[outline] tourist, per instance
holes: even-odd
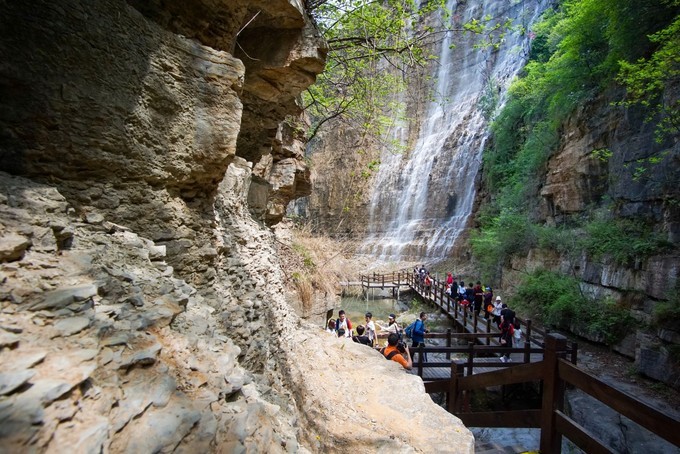
[[[363,325],[358,325],[356,329],[357,335],[352,337],[352,340],[355,342],[372,347],[372,342],[367,335],[364,335],[365,329]]]
[[[402,365],[405,369],[409,370],[412,369],[412,360],[410,354],[409,349],[404,346],[399,339],[397,334],[391,333],[388,337],[388,345],[382,349],[380,351],[386,359],[397,362]]]
[[[475,287],[473,288],[474,296],[473,295],[474,301],[474,309],[476,316],[479,316],[481,310],[483,305],[484,299],[484,292],[480,281],[477,281]]]
[[[460,284],[458,288],[458,301],[461,302],[465,299],[465,296],[466,290],[464,281],[461,280]]]
[[[388,319],[388,325],[386,326],[377,323],[381,330],[385,331],[389,334],[393,333],[398,335],[399,338],[401,338],[401,329],[397,323],[395,314],[389,314]]]
[[[451,272],[448,272],[447,274],[446,283],[448,288],[450,288],[452,286],[454,279]]]
[[[332,333],[330,334],[336,335],[336,321],[333,319],[329,319],[327,324],[326,331],[328,333]]]
[[[465,289],[465,299],[466,299],[471,303],[475,302],[474,301],[475,293],[472,283],[470,281]]]
[[[502,303],[502,308],[500,314],[502,319],[503,319],[509,322],[510,323],[514,324],[515,320],[515,312],[508,307],[506,303]]]
[[[372,320],[372,313],[368,311],[365,315],[366,325],[365,329],[366,329],[367,336],[370,341],[370,345],[373,346],[375,342],[376,336],[376,328],[374,323]],[[358,334],[358,327],[357,332]]]
[[[501,320],[499,342],[502,347],[508,348],[512,348],[514,331],[514,327],[512,322],[504,318],[504,316],[501,316]],[[511,362],[510,353],[506,353],[500,357],[500,360],[505,363],[506,362]]]
[[[424,279],[424,290],[428,296],[431,292],[432,284],[432,279],[429,272],[427,272]]]
[[[493,292],[491,288],[486,286],[484,294],[484,299],[485,319],[489,319],[492,315],[494,306],[493,305]]]
[[[500,327],[501,317],[501,313],[502,307],[503,305],[501,296],[496,296],[492,313],[494,318],[493,319],[494,324],[495,324]]]
[[[425,325],[425,320],[427,319],[427,315],[425,312],[421,312],[419,318],[414,323],[412,334],[412,348],[415,349],[419,348],[421,345],[425,348],[424,338],[425,334],[429,332]],[[426,363],[427,359],[427,354],[423,354],[423,359]]]
[[[340,310],[338,314],[338,318],[336,322],[336,329],[343,329],[344,336],[350,338],[352,335],[352,326],[351,321],[347,318],[344,310]]]

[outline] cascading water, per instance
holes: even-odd
[[[488,137],[488,125],[484,117],[481,103],[483,95],[495,97],[501,101],[510,81],[526,63],[530,38],[526,32],[509,31],[498,49],[477,47],[485,37],[457,31],[447,33],[441,47],[433,101],[429,103],[416,144],[410,152],[402,155],[384,151],[372,191],[368,237],[360,249],[360,253],[376,256],[383,260],[416,260],[448,257],[466,226],[472,210],[476,193],[475,184],[480,167],[482,153]],[[447,7],[450,11],[453,28],[460,30],[463,24],[474,18],[490,17],[500,21],[508,17],[527,31],[548,4],[548,0],[500,1],[488,0],[482,3],[449,0]],[[405,136],[403,129],[394,132],[396,137]]]

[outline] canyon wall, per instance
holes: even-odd
[[[287,278],[276,255],[274,235],[266,226],[281,218],[290,199],[310,192],[309,173],[303,161],[297,97],[324,67],[325,45],[298,0],[59,1],[3,2],[0,17],[0,94],[0,361],[0,451],[151,452],[291,452],[405,450],[429,451],[452,442],[456,452],[472,452],[472,436],[457,420],[432,403],[418,378],[408,376],[374,351],[334,339],[296,316],[288,303]],[[371,384],[374,380],[401,392],[393,399]],[[348,363],[348,368],[331,369],[339,357]],[[334,403],[333,394],[353,396]],[[355,378],[354,366],[367,374]]]
[[[615,350],[635,360],[636,368],[640,373],[680,388],[680,362],[673,352],[680,344],[680,329],[663,321],[657,322],[654,315],[657,304],[670,299],[679,286],[680,256],[677,251],[680,214],[676,201],[680,195],[676,183],[680,177],[680,143],[672,137],[660,142],[656,140],[654,123],[645,121],[644,114],[636,108],[624,109],[613,105],[613,99],[621,99],[622,93],[609,93],[587,104],[574,113],[563,127],[560,146],[550,158],[538,194],[540,211],[535,214],[538,220],[549,225],[568,225],[570,220],[597,210],[606,210],[620,218],[653,225],[653,231],[666,237],[668,252],[622,264],[607,256],[596,258],[583,254],[577,258],[562,256],[554,252],[534,250],[526,257],[516,257],[505,272],[504,281],[510,290],[524,272],[539,268],[550,269],[580,278],[582,292],[599,300],[610,298],[616,301],[622,311],[628,311],[637,322],[620,343],[612,346]],[[574,326],[575,332],[597,342],[604,342],[604,336],[591,336]],[[609,150],[612,158],[602,159],[592,150]],[[636,171],[642,166],[648,169],[644,175],[636,177]],[[649,157],[660,157],[659,161],[649,165]]]

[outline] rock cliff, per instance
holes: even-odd
[[[0,451],[151,452],[318,452],[433,451],[472,452],[472,436],[459,422],[431,402],[418,378],[410,377],[371,350],[332,339],[294,314],[284,296],[286,280],[275,252],[273,234],[263,224],[277,221],[290,198],[309,192],[309,175],[301,159],[297,97],[323,67],[325,47],[298,1],[179,1],[65,0],[2,3],[0,35],[3,63],[0,69],[0,349]]]

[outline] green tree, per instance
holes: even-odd
[[[327,68],[318,78],[316,83],[308,89],[304,97],[305,108],[312,118],[311,139],[329,120],[340,119],[356,130],[384,140],[385,134],[395,123],[406,118],[405,106],[400,97],[409,82],[407,77],[414,68],[425,66],[436,58],[429,52],[450,33],[464,31],[485,35],[487,45],[496,45],[509,27],[507,21],[489,17],[479,18],[455,30],[450,24],[449,13],[445,7],[445,0],[430,0],[426,2],[410,0],[307,0],[306,5],[328,44]]]

